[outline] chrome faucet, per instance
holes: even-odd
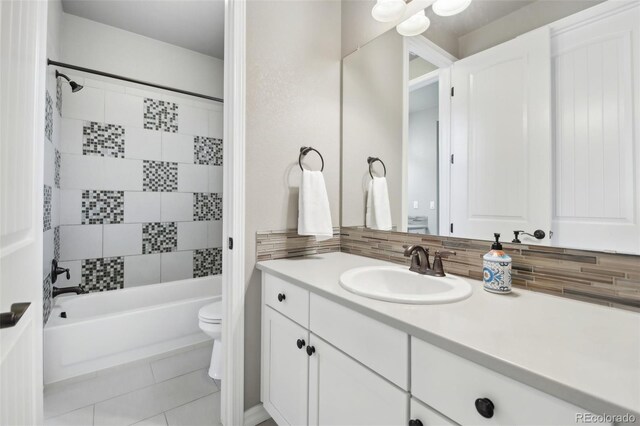
[[[403,247],[405,248],[404,256],[411,258],[411,264],[409,270],[420,274],[438,277],[442,277],[446,276],[443,265],[442,257],[447,257],[451,255],[456,255],[456,251],[436,251],[433,260],[433,268],[431,268],[429,257],[429,249],[418,245],[412,245]]]

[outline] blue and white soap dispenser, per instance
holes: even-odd
[[[502,250],[502,245],[499,241],[500,233],[494,233],[495,241],[491,247],[491,251],[487,253],[483,256],[483,273],[484,289],[492,293],[505,294],[510,293],[512,289],[511,276],[511,267],[512,261],[511,257]]]

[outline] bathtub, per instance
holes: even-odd
[[[199,328],[198,309],[221,298],[221,276],[214,276],[84,295],[60,296],[55,299],[50,317],[44,329],[44,383],[48,384],[153,356],[203,342],[209,339]],[[64,311],[66,318],[60,316]]]

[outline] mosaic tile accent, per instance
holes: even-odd
[[[340,228],[333,228],[333,238],[323,241],[316,241],[315,237],[305,236],[298,235],[296,230],[272,231],[257,232],[256,237],[256,256],[258,261],[286,258],[300,257],[310,255],[340,251]]]
[[[124,191],[110,191],[84,190],[82,194],[82,211],[81,216],[83,225],[88,224],[116,224],[124,222]]]
[[[62,83],[61,78],[57,78],[56,81],[56,108],[58,112],[59,116],[61,116],[62,108]]]
[[[54,230],[54,258],[59,261],[60,257],[60,227],[55,225]]]
[[[48,274],[43,281],[43,325],[46,325],[51,313],[52,303],[52,284],[50,274]]]
[[[60,181],[61,159],[61,154],[59,150],[55,149],[55,158],[54,171],[55,169],[54,175],[54,179],[55,187],[59,189],[60,189]]]
[[[178,133],[178,104],[170,102],[145,98],[144,101],[144,129],[159,130],[167,132]]]
[[[83,155],[98,155],[104,157],[124,158],[125,154],[125,130],[123,126],[111,124],[105,124],[94,122],[87,122],[83,127]]]
[[[222,139],[217,139],[206,137],[196,136],[194,139],[194,163],[197,164],[223,166],[223,148]]]
[[[143,237],[143,254],[170,252],[177,250],[177,226],[175,222],[157,222],[153,223],[148,223],[143,225],[142,233]]]
[[[194,193],[194,209],[193,218],[195,221],[214,220],[222,220],[222,195],[215,193]]]
[[[207,249],[194,250],[193,267],[194,278],[203,277],[213,275],[218,275],[222,273],[222,248],[211,248]]]
[[[43,231],[47,231],[51,228],[52,198],[52,187],[44,184],[43,207]]]
[[[512,283],[515,288],[525,289],[607,306],[640,311],[640,257],[637,256],[542,246],[503,243],[504,249],[512,258]],[[419,244],[429,249],[432,254],[437,250],[455,250],[458,254],[443,261],[446,272],[479,280],[482,279],[482,257],[489,249],[490,245],[488,241],[369,230],[361,227],[342,227],[340,241],[341,251],[407,265],[410,260],[403,256],[405,244]],[[483,285],[478,281],[479,288]]]
[[[111,258],[103,258],[82,260],[81,271],[82,277],[80,287],[86,291],[91,292],[98,292],[121,289],[124,287],[124,257],[115,257]]]
[[[47,89],[45,99],[45,138],[52,142],[53,124],[53,110],[52,99]]]
[[[178,164],[173,162],[167,162],[144,160],[143,165],[143,190],[148,192],[149,191],[170,192],[178,190]]]

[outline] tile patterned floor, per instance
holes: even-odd
[[[45,426],[193,426],[220,425],[220,383],[209,378],[207,372],[211,354],[211,345],[147,362],[139,363],[95,374],[93,376],[47,387],[44,397]],[[267,421],[263,426],[271,426]]]

